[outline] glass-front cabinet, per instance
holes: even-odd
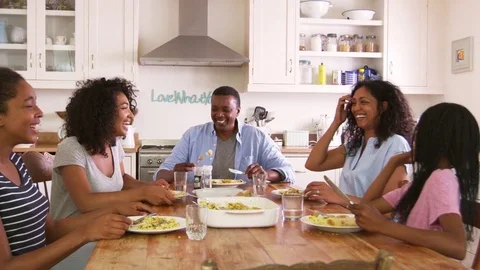
[[[77,0],[0,0],[0,65],[9,67],[19,72],[27,79],[42,80],[77,80],[83,78],[83,46],[84,1]]]

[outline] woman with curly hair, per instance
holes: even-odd
[[[391,157],[397,154],[410,151],[409,143],[414,127],[414,123],[409,106],[404,96],[396,86],[386,81],[366,81],[356,84],[351,94],[341,97],[338,102],[334,121],[312,150],[306,163],[306,168],[313,171],[325,171],[343,167],[339,183],[340,188],[346,193],[352,196],[352,200],[356,201],[363,196],[371,184]],[[318,200],[323,200],[329,203],[346,204],[341,198],[334,193],[330,186],[323,182],[312,182],[307,187],[306,192],[309,199]],[[407,177],[410,166],[399,166],[384,189],[385,193],[397,188]],[[335,149],[327,150],[334,134],[346,119],[347,121],[345,133],[346,143]]]
[[[412,152],[402,154],[392,157],[381,173],[372,184],[362,200],[362,204],[354,204],[349,209],[355,214],[357,224],[366,230],[383,234],[417,245],[432,249],[446,256],[461,260],[466,256],[466,240],[472,240],[473,232],[472,224],[478,219],[476,207],[479,181],[479,170],[480,134],[478,124],[471,112],[463,106],[452,103],[441,103],[427,109],[421,116],[414,134],[414,148]],[[398,166],[413,163],[414,171],[413,180],[409,183],[382,196],[384,188],[392,174]],[[380,213],[394,213],[396,223],[388,220]]]
[[[133,121],[136,105],[133,85],[125,79],[116,78],[110,79],[101,78],[93,80],[87,80],[75,91],[66,108],[67,116],[65,125],[67,138],[58,145],[54,166],[52,190],[52,213],[55,218],[61,218],[88,212],[121,202],[147,201],[152,204],[171,203],[174,199],[172,193],[167,189],[168,185],[165,181],[158,181],[154,183],[141,182],[124,172],[124,167],[123,163],[124,153],[121,143],[121,137],[126,135],[128,127]]]

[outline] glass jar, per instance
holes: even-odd
[[[312,84],[313,80],[313,70],[311,64],[312,63],[308,60],[301,60],[299,61],[300,77],[300,84]]]
[[[322,51],[322,39],[321,34],[313,34],[311,37],[311,50],[314,51]]]
[[[368,35],[370,36],[366,36],[365,44],[364,49],[365,47],[365,52],[379,52],[379,47],[376,40],[376,36],[374,35]]]
[[[306,49],[306,35],[304,33],[300,33],[299,42],[299,50],[301,51],[305,51]]]
[[[337,50],[337,35],[333,33],[331,33],[327,35],[328,42],[327,45],[327,51],[334,52],[338,51]]]
[[[353,52],[362,52],[364,51],[364,47],[363,36],[355,34],[354,36],[353,34]]]
[[[338,45],[339,51],[342,52],[350,52],[352,48],[352,37],[349,35],[341,35],[339,38]]]

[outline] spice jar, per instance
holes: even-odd
[[[305,51],[306,49],[306,35],[304,33],[300,33],[299,42],[299,50],[301,51]]]
[[[313,34],[311,37],[311,50],[314,51],[322,51],[322,39],[321,34]]]
[[[338,42],[338,47],[340,52],[349,52],[351,51],[352,43],[352,37],[349,35],[341,35]]]
[[[376,36],[372,35],[368,35],[370,36],[366,36],[365,45],[365,52],[377,52],[379,51],[379,47],[376,40]]]
[[[313,78],[313,72],[311,64],[311,62],[307,60],[301,60],[299,61],[300,77],[300,84],[312,84]]]
[[[363,36],[355,34],[354,36],[353,34],[353,52],[362,52],[364,51]]]
[[[337,50],[337,35],[333,33],[331,33],[327,35],[328,42],[327,45],[327,51],[336,52]]]

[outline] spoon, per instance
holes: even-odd
[[[229,171],[232,173],[237,174],[241,174],[239,175],[245,174],[245,173],[239,170],[234,169],[230,168],[229,167]]]

